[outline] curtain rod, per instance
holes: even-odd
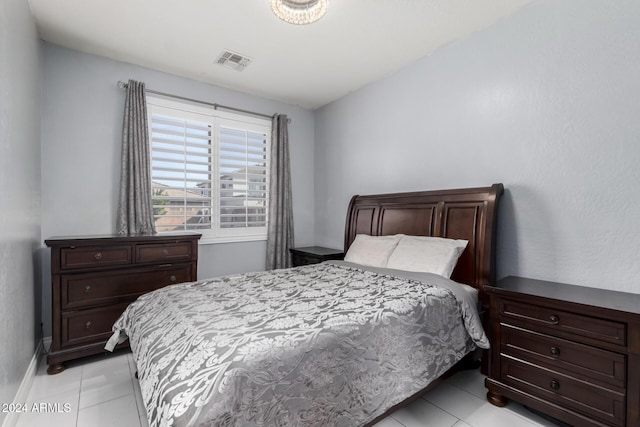
[[[179,96],[145,88],[145,92],[168,97],[183,100],[202,104],[212,106],[216,109],[220,108],[228,110],[250,114],[272,119],[276,115],[269,115],[252,111],[237,108],[195,99]],[[119,80],[117,84],[119,88],[126,88],[128,84]],[[288,119],[288,122],[291,122],[291,119]]]

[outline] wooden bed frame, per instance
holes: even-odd
[[[459,259],[451,277],[455,281],[472,286],[478,290],[484,313],[488,311],[488,302],[483,287],[495,282],[495,253],[498,203],[503,192],[503,185],[498,183],[488,187],[358,196],[353,196],[349,205],[346,219],[344,249],[345,254],[358,233],[376,236],[399,234],[440,237],[469,240],[468,245]],[[454,373],[471,366],[477,368],[478,352],[465,360],[461,361],[427,387],[389,410],[365,425],[372,426],[396,410],[410,403]],[[488,373],[489,359],[489,352],[482,351],[482,373]]]
[[[463,239],[470,241],[452,274],[452,279],[472,286],[477,289],[482,299],[484,285],[493,284],[495,273],[495,241],[498,203],[503,191],[503,184],[495,184],[489,187],[360,196],[353,196],[348,208],[345,232],[345,253],[349,248],[357,234],[382,235],[404,234],[422,236],[432,236]],[[419,397],[453,372],[457,372],[464,363],[460,362],[442,376],[434,381],[426,388],[409,397],[365,425],[371,427],[394,411]]]

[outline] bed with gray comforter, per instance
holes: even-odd
[[[241,274],[166,287],[142,296],[128,307],[113,327],[114,334],[105,348],[110,349],[128,338],[138,370],[140,385],[150,426],[354,426],[363,425],[427,386],[477,346],[487,348],[488,344],[473,300],[460,284],[436,275],[370,268],[343,262],[328,263],[257,273]]]

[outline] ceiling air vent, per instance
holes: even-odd
[[[221,53],[216,62],[220,65],[233,69],[237,71],[243,71],[252,61],[252,59],[248,57],[238,53],[226,50]]]

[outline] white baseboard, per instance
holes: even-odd
[[[13,404],[22,404],[26,402],[29,393],[38,369],[39,359],[44,350],[43,341],[48,340],[50,344],[52,338],[48,337],[43,340],[40,340],[36,348],[35,352],[27,369],[21,383],[13,400]],[[8,412],[2,424],[2,427],[15,427],[18,421],[20,414],[15,412]]]

